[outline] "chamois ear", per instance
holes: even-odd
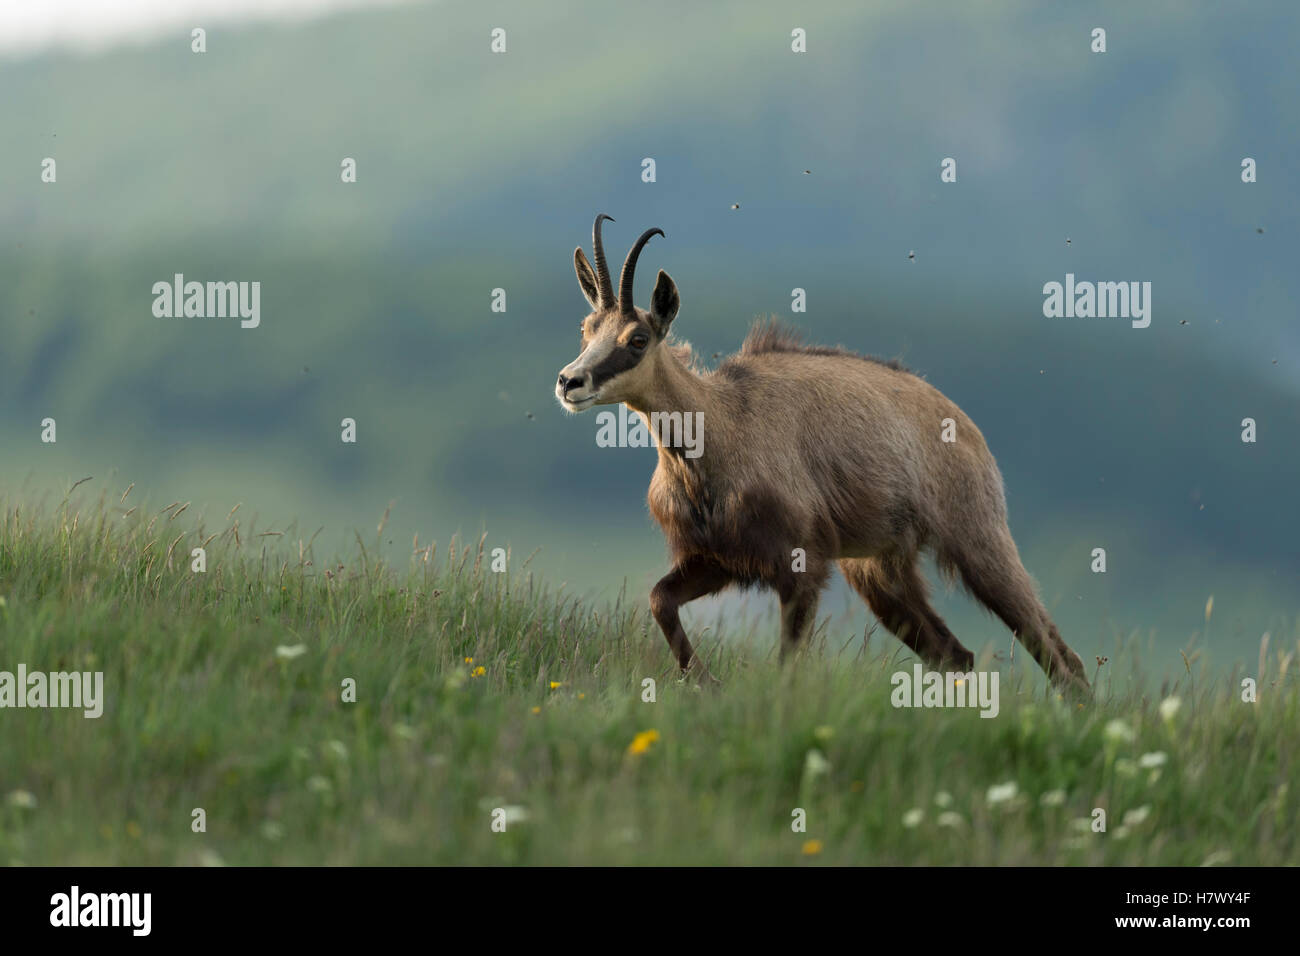
[[[580,286],[586,299],[594,310],[599,309],[599,293],[594,271],[580,245],[575,249],[574,258],[575,269]]]
[[[665,336],[671,323],[676,316],[680,306],[680,297],[675,283],[665,271],[659,270],[651,301],[651,314],[660,334]]]

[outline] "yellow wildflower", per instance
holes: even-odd
[[[627,751],[629,754],[638,755],[645,753],[650,748],[651,744],[659,740],[660,736],[657,730],[652,729],[636,734]]]

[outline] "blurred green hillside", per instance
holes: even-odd
[[[61,53],[0,61],[0,482],[38,498],[88,475],[118,494],[132,480],[157,508],[177,498],[218,518],[232,507],[326,527],[319,540],[341,548],[395,502],[387,529],[394,553],[459,530],[505,546],[578,593],[641,592],[664,570],[664,547],[643,506],[654,452],[595,447],[596,417],[565,417],[550,397],[556,372],[574,355],[584,308],[570,260],[598,211],[618,218],[606,231],[612,260],[648,225],[666,230],[642,255],[641,296],[660,266],[672,273],[684,296],[677,330],[707,356],[734,348],[756,314],[790,317],[816,340],[901,358],[963,406],[986,434],[1006,476],[1013,530],[1064,632],[1086,658],[1136,630],[1171,660],[1192,632],[1216,662],[1253,658],[1261,633],[1295,634],[1300,608],[1300,339],[1297,335],[1297,13],[1287,4],[1252,4],[1250,19],[1208,3],[1074,12],[1005,2],[964,9],[902,2],[876,5],[743,3],[644,7],[587,3],[412,6],[288,26],[209,31],[208,54],[190,54],[188,36],[83,58]],[[1153,323],[1142,331],[1121,320],[1043,318],[1041,287],[1070,272],[1082,279],[1152,281]],[[262,326],[244,331],[235,319],[155,319],[150,286],[179,272],[191,279],[262,282]],[[960,600],[944,602],[970,645],[1008,636]],[[1088,30],[1106,25],[1110,52],[1089,54]],[[792,288],[807,289],[808,314],[789,316]],[[939,183],[939,161],[958,158],[958,183]],[[1240,183],[1241,157],[1259,161],[1259,183]],[[489,53],[489,30],[507,29],[508,53]],[[808,30],[809,53],[790,53],[792,27]],[[1108,573],[1089,573],[1092,548],[1107,548]],[[358,420],[358,444],[339,442],[342,418]],[[358,183],[338,181],[343,157],[357,159]],[[58,420],[58,444],[39,442],[44,417]],[[39,181],[44,157],[58,160],[58,183]],[[1256,445],[1239,440],[1244,417],[1259,423]],[[491,289],[506,289],[507,312],[490,311]],[[640,181],[642,158],[656,159],[657,182]],[[855,606],[837,592],[822,611]]]

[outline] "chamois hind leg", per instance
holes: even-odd
[[[731,576],[716,562],[697,556],[680,563],[654,586],[650,596],[651,613],[661,628],[683,673],[689,671],[694,663],[704,677],[713,682],[718,682],[708,671],[703,661],[696,657],[680,621],[678,610],[681,605],[706,595],[717,592],[731,582]]]
[[[848,583],[860,594],[883,625],[929,665],[938,668],[952,666],[962,671],[970,671],[974,665],[974,654],[960,643],[928,601],[926,584],[918,568],[916,555],[907,557],[893,556],[888,558],[844,559],[838,563]]]
[[[941,558],[943,563],[955,566],[968,590],[1007,625],[1056,686],[1074,691],[1088,692],[1090,687],[1082,660],[1064,641],[1037,594],[1034,583],[1023,566],[1008,528],[1003,524],[1001,528],[965,546],[957,553],[945,550]]]

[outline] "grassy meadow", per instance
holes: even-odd
[[[1300,709],[1290,643],[1275,641],[1240,673],[1210,673],[1195,659],[1166,674],[1145,674],[1136,654],[1122,648],[1101,666],[1097,701],[1082,706],[1059,699],[1020,655],[980,665],[1001,667],[1001,712],[985,720],[975,710],[895,709],[889,675],[914,661],[893,637],[824,626],[795,667],[777,668],[775,621],[720,635],[687,626],[723,686],[714,690],[678,680],[641,594],[594,607],[534,579],[525,555],[511,554],[507,572],[492,571],[493,540],[412,545],[409,567],[393,567],[373,557],[380,534],[360,534],[346,556],[317,554],[310,529],[266,525],[244,510],[206,517],[178,502],[161,509],[89,484],[38,506],[6,500],[0,520],[0,670],[103,671],[106,703],[98,720],[74,710],[0,709],[0,864],[776,864],[1297,864],[1300,767],[1293,744]],[[1242,675],[1259,677],[1258,703],[1241,701]],[[206,572],[191,571],[191,549],[206,547]],[[1106,810],[1106,833],[1090,829],[1094,808]],[[205,810],[206,831],[192,829],[194,808]],[[807,817],[804,833],[791,829],[796,808]],[[355,703],[342,700],[347,679],[355,680]],[[491,828],[497,808],[504,810],[505,833]],[[646,678],[655,680],[655,702],[644,701]]]

